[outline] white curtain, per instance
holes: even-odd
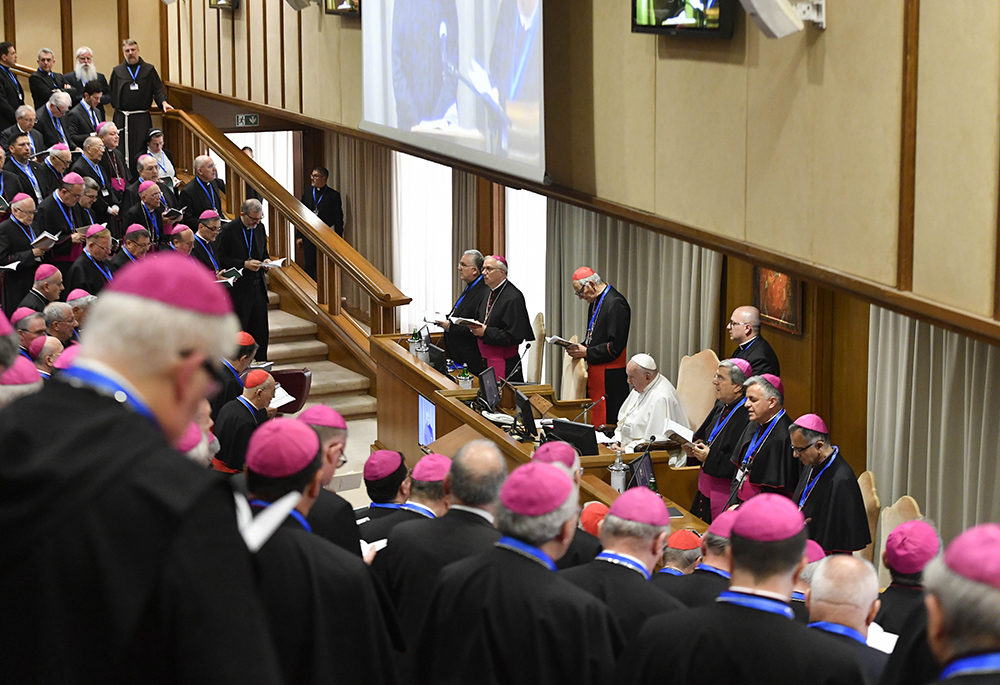
[[[872,471],[883,506],[888,506],[904,495],[911,495],[919,503],[922,513],[937,524],[946,542],[967,527],[983,522],[1000,520],[1000,470],[997,463],[1000,434],[1000,349],[872,305],[870,319],[868,399],[868,469]]]
[[[294,177],[293,133],[289,131],[273,131],[269,132],[243,133],[229,133],[225,135],[237,146],[252,148],[255,162],[283,187],[294,194]],[[227,178],[225,162],[210,150],[210,155],[216,163],[218,177],[227,179],[227,183],[232,179]],[[268,203],[264,200],[263,205],[265,220],[268,215]],[[233,208],[234,215],[238,208]]]
[[[568,338],[576,333],[582,339],[586,332],[586,304],[575,297],[570,278],[578,266],[590,266],[627,298],[632,312],[628,349],[629,356],[642,352],[652,355],[660,371],[675,384],[681,357],[712,347],[717,326],[722,273],[722,257],[719,253],[687,243],[617,220],[554,200],[548,200],[548,227],[546,319],[548,333]],[[548,380],[555,387],[560,387],[561,365],[551,355],[563,352],[548,345]]]
[[[547,198],[529,191],[505,188],[505,255],[509,265],[508,277],[524,295],[530,322],[539,313],[545,312],[547,280],[551,275],[546,271]],[[544,341],[535,341],[532,345],[543,345]],[[521,343],[520,352],[525,352],[525,344]]]
[[[463,254],[467,250],[476,248],[477,196],[477,176],[458,170],[453,170],[452,209],[453,225],[452,250],[453,267],[452,272],[452,295],[453,301],[459,297],[466,284],[461,281],[457,268]]]
[[[452,168],[397,152],[393,156],[393,211],[392,232],[395,284],[403,293],[412,298],[412,303],[399,309],[401,332],[410,332],[422,326],[425,313],[435,311],[448,312],[452,303],[452,273],[455,269],[452,258]]]

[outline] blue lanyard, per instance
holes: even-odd
[[[432,519],[436,518],[436,516],[432,510],[425,506],[412,502],[408,502],[401,505],[399,509],[414,512]]]
[[[805,597],[804,593],[797,591],[793,591],[791,598],[794,602],[795,601],[805,602]]]
[[[540,18],[536,16],[532,26],[527,35],[527,38],[523,47],[519,63],[516,67],[516,70],[512,69],[512,75],[509,90],[508,100],[512,100],[515,97],[526,62],[532,48]],[[520,17],[515,15],[515,34],[520,24]],[[536,8],[536,12],[541,11]]]
[[[134,73],[131,68],[126,64],[126,68],[132,79],[135,84],[137,77],[142,63],[136,65]]]
[[[50,158],[47,157],[45,160],[45,164],[49,167],[55,176],[61,180],[65,174],[59,172],[53,167],[51,163]]]
[[[66,138],[58,118],[54,117],[46,105],[46,110],[55,128],[64,142],[67,142]]]
[[[504,535],[500,540],[495,543],[496,546],[517,553],[541,564],[553,572],[557,570],[556,566],[549,556],[536,547],[516,539]]]
[[[243,234],[247,248],[248,252],[249,259],[253,259],[252,256],[252,247],[251,249],[253,229],[252,228],[248,229],[244,226]]]
[[[814,628],[831,633],[847,636],[863,644],[867,644],[867,640],[863,634],[856,630],[847,626],[826,621],[820,621],[807,624],[809,628]]]
[[[47,76],[52,80],[53,84],[57,89],[58,87],[58,83],[55,78],[53,72],[46,72],[39,70],[43,75]]]
[[[243,383],[235,369],[226,359],[221,359],[222,363],[231,371],[238,382],[239,382],[242,387]]]
[[[103,173],[98,166],[95,166],[85,155],[83,158],[87,163],[99,176],[101,180],[101,186],[106,185],[106,181]]]
[[[21,348],[20,350],[19,348],[19,353],[26,358],[30,362],[34,363],[34,362],[28,353],[28,352]]]
[[[122,250],[126,255],[130,261],[135,262],[137,261],[123,244],[122,246]]]
[[[14,84],[19,92],[23,92],[16,78],[13,74],[10,69],[5,66],[4,65],[3,69],[7,74]]]
[[[237,398],[250,412],[253,418],[255,425],[259,425],[256,409],[241,395]]]
[[[199,240],[208,254],[216,271],[219,271],[219,266],[215,257],[214,258],[214,253],[209,243],[205,240],[196,234],[195,237]]]
[[[465,288],[462,293],[458,300],[453,307],[453,311],[457,310],[469,291],[475,286],[484,278],[481,274],[476,280]]]
[[[790,606],[778,600],[760,596],[737,592],[727,590],[721,593],[716,600],[717,602],[730,604],[781,615],[789,619],[794,619],[794,613]]]
[[[104,375],[92,370],[77,366],[72,366],[61,371],[59,375],[61,379],[66,379],[75,386],[87,386],[102,394],[113,398],[135,412],[143,416],[156,426],[160,427],[158,421],[150,408],[140,399],[132,395],[118,382]]]
[[[81,207],[82,210],[87,214],[88,220],[88,225],[92,225],[97,222],[95,222],[91,213],[89,209]]]
[[[199,179],[196,180],[210,200],[211,205],[214,210],[218,211],[214,197],[214,188],[211,189]]]
[[[940,676],[942,680],[958,675],[981,673],[990,673],[1000,671],[1000,652],[994,652],[961,658],[951,662],[948,666],[943,669]]]
[[[724,408],[720,413],[716,420],[716,423],[711,432],[708,439],[710,445],[743,403],[738,400],[732,410],[723,418]]]
[[[53,193],[53,197],[55,201],[59,207],[62,214],[66,220],[68,226],[71,233],[75,230],[75,226],[71,218],[70,214],[68,214],[63,203],[59,199],[57,193]]]
[[[110,270],[106,270],[99,264],[93,258],[89,251],[85,249],[84,252],[90,260],[95,266],[102,274],[105,278],[107,282],[113,281],[113,275]]]
[[[586,342],[589,344],[591,338],[594,325],[599,311],[603,302],[610,289],[610,286],[606,286],[604,291],[601,296],[596,305],[593,313],[589,322],[586,338]]]
[[[298,521],[306,532],[312,533],[311,527],[304,516],[293,508],[289,513],[289,515]],[[259,499],[249,500],[249,505],[266,508],[272,504]]]
[[[633,560],[618,554],[606,551],[603,551],[597,555],[596,559],[629,568],[640,573],[647,581],[651,579],[651,575],[645,567]]]
[[[319,205],[322,200],[325,196],[322,192],[317,198],[317,189],[313,187],[312,191],[314,202],[314,206],[313,211],[316,212],[318,211]]]
[[[745,347],[741,346],[740,345],[740,350],[741,352],[745,352],[747,350],[755,343],[759,336],[758,336],[753,339],[747,343]]]
[[[801,510],[812,491],[819,480],[825,472],[831,465],[839,454],[839,447],[835,447],[832,455],[828,458],[827,462],[817,475],[811,478],[804,489],[798,503],[799,510]]]
[[[397,503],[371,503],[368,508],[400,509],[401,505]]]
[[[783,408],[771,421],[765,432],[761,436],[760,428],[756,431],[753,439],[752,439],[740,466],[747,466],[748,461],[752,461],[756,452],[763,444],[781,417],[786,413]]]
[[[30,243],[34,241],[35,237],[33,228],[30,227],[26,228],[15,218],[11,215],[10,219],[20,228]]]
[[[88,113],[89,118],[96,128],[99,123],[95,112],[85,103],[87,102],[82,102],[83,106]]]
[[[150,230],[155,238],[159,239],[159,228],[155,220],[154,214],[147,208],[145,204],[140,202],[147,217],[150,223]]]
[[[718,575],[728,580],[731,578],[731,574],[728,572],[710,565],[703,563],[701,563],[696,566],[695,570],[700,570]]]
[[[158,158],[151,154],[150,154],[154,159],[157,163],[159,167],[163,170],[164,174],[164,175],[169,177],[170,175],[167,171],[166,167],[160,162]]]
[[[39,195],[40,191],[38,185],[37,180],[31,168],[30,160],[22,167],[16,160],[12,158],[12,160],[16,166],[22,170],[29,178],[31,182],[33,187]]]
[[[682,576],[686,574],[676,569],[668,567],[663,567],[658,573],[663,573],[675,576]]]

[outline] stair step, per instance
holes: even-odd
[[[327,395],[350,394],[367,391],[370,386],[370,381],[367,377],[329,361],[315,361],[302,364],[276,364],[274,370],[309,368],[312,372],[312,380],[310,397]]]
[[[293,362],[305,362],[317,360],[325,360],[328,354],[328,345],[318,340],[273,343],[268,346],[268,361],[288,363]]]
[[[267,291],[268,299],[268,308],[272,310],[277,310],[280,302],[280,297],[278,293],[271,291]]]
[[[318,328],[316,324],[284,311],[276,309],[269,312],[268,317],[268,324],[270,340],[279,341],[290,338],[307,337],[312,337],[316,335]]]
[[[357,394],[359,395],[335,396],[322,397],[315,401],[311,400],[307,401],[303,408],[303,411],[314,405],[325,405],[331,407],[347,420],[372,417],[376,416],[377,410],[377,399],[367,394]]]

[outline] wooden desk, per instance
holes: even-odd
[[[581,482],[580,495],[581,503],[594,500],[599,501],[609,506],[620,494],[607,483],[596,476],[591,474],[585,474]],[[665,503],[669,506],[674,506],[685,515],[681,518],[671,519],[671,531],[676,532],[677,530],[688,529],[694,530],[701,535],[707,531],[709,525],[693,515],[683,507],[674,502],[669,497],[664,496]]]

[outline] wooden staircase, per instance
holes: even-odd
[[[308,368],[312,371],[312,385],[306,407],[318,404],[329,405],[348,420],[375,417],[377,406],[376,398],[369,394],[370,381],[367,377],[352,371],[328,360],[328,346],[316,338],[317,324],[280,309],[280,296],[274,292],[269,292],[269,334],[268,359],[274,362],[274,370]]]

